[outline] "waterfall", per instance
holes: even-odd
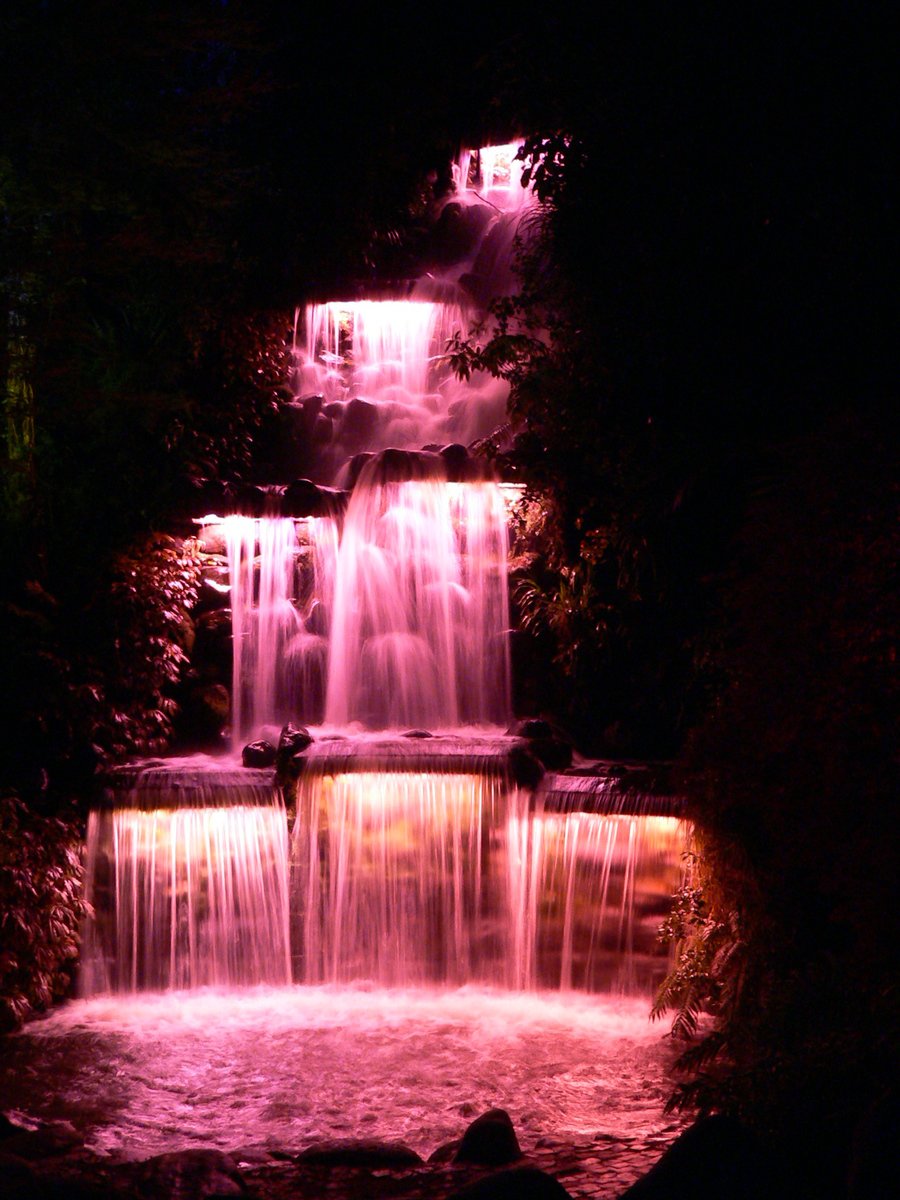
[[[554,989],[646,994],[663,978],[668,962],[656,935],[679,877],[686,827],[676,817],[632,814],[544,813],[532,807],[530,795],[483,765],[482,770],[455,772],[401,769],[311,772],[301,780],[292,839],[297,977],[305,983],[369,981],[384,985],[484,983],[523,990]]]
[[[306,518],[302,541],[293,519],[230,516],[223,522],[229,570],[233,640],[232,693],[232,732],[237,747],[266,726],[279,726],[289,720],[321,722],[324,705],[328,635],[333,605],[338,536],[334,518]]]
[[[86,897],[96,916],[87,926],[79,988],[85,995],[158,989],[288,983],[291,977],[288,915],[287,824],[284,806],[268,780],[226,778],[203,771],[179,776],[164,768],[151,768],[139,775],[131,788],[108,794],[107,805],[90,813],[86,857]]]
[[[464,446],[492,432],[505,418],[506,384],[481,376],[458,381],[447,368],[446,345],[453,333],[467,331],[476,307],[508,286],[513,245],[533,204],[512,145],[464,153],[457,166],[457,191],[441,216],[470,247],[464,262],[421,278],[406,298],[308,304],[303,338],[295,330],[293,432],[316,459],[314,475],[352,488],[344,514],[336,500],[303,510],[335,514],[305,516],[286,507],[318,490],[307,479],[267,490],[280,516],[228,515],[222,521],[232,620],[232,749],[294,721],[311,725],[318,744],[303,763],[289,843],[288,813],[271,777],[217,764],[154,766],[122,778],[89,819],[87,893],[96,914],[86,934],[82,987],[87,993],[274,983],[485,984],[509,988],[647,992],[666,970],[655,935],[678,880],[685,828],[675,817],[648,813],[590,775],[556,776],[557,789],[592,811],[552,811],[555,793],[517,787],[509,770],[511,709],[507,513],[501,488]],[[389,749],[355,757],[352,746],[380,735]],[[490,730],[491,753],[468,748]]]
[[[502,724],[510,718],[506,510],[496,483],[451,483],[437,474],[418,480],[397,480],[385,475],[382,461],[375,459],[365,466],[351,498],[338,554],[325,720],[335,726],[357,720],[369,728],[416,726],[451,728],[471,724]]]

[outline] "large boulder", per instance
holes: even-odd
[[[208,1197],[242,1196],[246,1194],[246,1187],[235,1162],[231,1156],[213,1149],[190,1149],[160,1155],[145,1161],[141,1169],[141,1184],[144,1195],[162,1200],[203,1200]]]
[[[312,743],[313,739],[308,730],[302,726],[298,726],[288,723],[281,729],[276,756],[276,767],[279,778],[283,780],[293,780],[297,778],[300,768],[302,755]]]
[[[533,789],[539,784],[545,772],[543,765],[530,749],[521,745],[516,745],[511,750],[508,757],[508,766],[511,778],[520,787]]]
[[[422,1159],[417,1153],[401,1143],[371,1139],[337,1139],[314,1144],[297,1155],[297,1161],[306,1164],[376,1169],[401,1169],[422,1165]]]
[[[491,1109],[474,1120],[465,1131],[456,1152],[455,1161],[494,1166],[505,1165],[518,1159],[522,1156],[514,1128],[508,1113],[501,1109]]]

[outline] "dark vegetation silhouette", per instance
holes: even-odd
[[[605,5],[589,20],[548,12],[510,28],[488,13],[477,31],[450,19],[437,35],[424,12],[403,23],[380,11],[346,23],[283,2],[155,4],[140,16],[108,4],[9,1],[0,16],[0,292],[5,422],[2,531],[4,796],[18,792],[38,822],[86,795],[97,762],[159,747],[171,732],[175,678],[187,649],[196,567],[189,548],[158,533],[185,516],[203,478],[246,478],[282,388],[293,303],[414,271],[454,145],[524,134],[546,217],[521,266],[521,293],[499,308],[491,340],[451,347],[461,371],[482,364],[510,379],[512,432],[492,450],[529,488],[515,598],[532,647],[524,689],[594,753],[679,757],[699,832],[694,876],[670,924],[683,952],[664,998],[684,1031],[705,1030],[688,1054],[680,1102],[735,1113],[820,1166],[809,1178],[839,1196],[855,1124],[897,1078],[897,996],[887,968],[896,940],[890,890],[898,870],[889,832],[894,787],[896,484],[890,261],[895,243],[889,153],[892,72],[876,19],[769,20],[762,10],[669,17]],[[37,990],[14,984],[36,1006],[54,994],[69,935],[62,928]],[[25,809],[9,799],[3,836],[18,839]],[[47,942],[39,913],[58,900],[32,898],[36,946]]]

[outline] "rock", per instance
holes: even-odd
[[[320,637],[327,637],[329,629],[329,616],[327,608],[320,600],[316,599],[312,602],[310,610],[305,622],[307,633]]]
[[[573,754],[572,745],[554,729],[549,722],[540,718],[528,718],[513,723],[506,732],[510,735],[529,740],[528,750],[547,770],[561,770],[571,765]]]
[[[552,771],[563,770],[571,765],[573,754],[572,746],[558,737],[532,738],[529,749],[545,768]]]
[[[435,1165],[452,1163],[454,1161],[460,1145],[460,1138],[455,1140],[445,1143],[435,1149],[428,1157],[427,1162]]]
[[[281,500],[281,510],[283,515],[289,517],[304,517],[321,515],[323,507],[323,500],[318,486],[309,480],[302,477],[288,484],[283,493]]]
[[[266,740],[259,740],[247,744],[242,750],[242,762],[244,767],[264,768],[274,766],[277,754],[276,748]]]
[[[194,609],[196,629],[196,635],[199,639],[200,628],[204,617],[227,608],[230,600],[229,573],[227,562],[223,560],[225,555],[220,555],[213,559],[209,551],[210,559],[201,569],[199,597]]]
[[[429,731],[421,729],[412,729],[406,731],[401,734],[402,737],[413,739],[425,739],[432,738],[433,734]]]
[[[440,452],[440,457],[445,461],[448,480],[453,481],[465,481],[470,467],[469,453],[464,445],[457,443],[452,443],[443,447]]]
[[[16,1131],[5,1136],[2,1143],[3,1153],[31,1162],[41,1162],[48,1158],[64,1154],[73,1149],[82,1145],[81,1140],[74,1132],[64,1128],[44,1128],[33,1130],[12,1128]]]
[[[509,1163],[521,1157],[521,1152],[511,1120],[507,1112],[501,1109],[491,1109],[477,1118],[467,1128],[460,1142],[455,1161],[475,1163],[494,1166]]]
[[[675,1141],[650,1170],[624,1193],[622,1200],[680,1200],[753,1200],[771,1194],[770,1175],[758,1141],[738,1120],[721,1115],[702,1117]]]
[[[2,1194],[5,1200],[35,1200],[44,1193],[39,1178],[33,1169],[23,1159],[4,1150],[0,1154],[0,1180],[2,1180]]]
[[[491,1174],[451,1194],[448,1200],[571,1200],[570,1193],[552,1176],[534,1167],[518,1167]]]
[[[0,1140],[16,1135],[23,1132],[23,1127],[12,1123],[4,1113],[0,1113]]]
[[[230,692],[222,683],[194,683],[188,689],[183,699],[178,724],[180,737],[185,742],[199,746],[211,746],[219,742],[230,713]]]
[[[357,397],[350,400],[346,406],[341,427],[341,436],[345,445],[359,447],[370,443],[372,435],[377,427],[379,415],[377,405]]]
[[[378,1168],[399,1168],[419,1166],[423,1161],[419,1155],[408,1147],[398,1142],[380,1141],[373,1139],[335,1139],[310,1146],[298,1155],[296,1161],[301,1163],[334,1166]]]
[[[312,744],[313,738],[305,727],[292,725],[288,723],[281,730],[276,756],[276,768],[279,776],[288,779],[295,779],[299,773],[300,765],[300,758],[305,750]]]
[[[553,736],[553,729],[546,720],[539,718],[527,718],[513,723],[507,731],[508,735],[530,739],[535,738],[547,738]]]
[[[334,424],[331,419],[320,413],[317,417],[313,426],[310,437],[311,441],[317,445],[324,445],[330,443],[332,439],[334,430]]]
[[[340,481],[345,489],[353,490],[361,472],[366,465],[374,456],[371,452],[364,451],[352,456],[344,466],[340,474]]]
[[[202,613],[196,623],[196,635],[194,653],[192,657],[192,668],[204,679],[213,680],[224,683],[231,680],[233,647],[232,640],[232,614],[230,608],[224,607]]]
[[[201,1200],[206,1197],[242,1196],[246,1194],[246,1186],[232,1157],[219,1151],[210,1149],[191,1149],[163,1154],[147,1160],[142,1164],[141,1179],[145,1194],[165,1200]]]
[[[518,786],[532,788],[538,785],[544,774],[544,768],[541,763],[529,749],[523,746],[514,746],[511,750],[508,757],[508,764],[511,777]]]
[[[266,514],[266,494],[262,487],[249,483],[241,482],[232,485],[230,491],[232,500],[228,511],[252,517],[260,517]]]

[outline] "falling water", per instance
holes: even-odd
[[[270,787],[234,772],[218,786],[209,774],[177,784],[171,773],[144,772],[130,789],[90,816],[88,892],[98,915],[89,932],[84,985],[88,992],[262,982],[342,983],[361,979],[392,986],[480,983],[522,989],[647,990],[666,968],[655,933],[678,878],[683,829],[674,818],[612,812],[545,813],[548,797],[513,787],[501,762],[462,761],[452,773],[433,750],[380,767],[364,762],[308,765],[300,780],[292,836],[291,947],[287,938],[288,815]],[[353,487],[344,517],[225,517],[233,633],[232,748],[293,720],[321,727],[316,736],[364,738],[382,731],[491,732],[496,741],[511,719],[507,514],[502,492],[457,442],[504,419],[504,394],[452,378],[446,359],[447,338],[467,329],[479,291],[495,295],[531,201],[512,144],[462,156],[457,170],[456,217],[483,232],[469,260],[422,282],[442,297],[308,305],[303,346],[297,345],[294,388],[324,470],[360,456],[344,477]]]
[[[235,744],[240,745],[265,725],[280,725],[289,720],[321,722],[324,705],[326,661],[333,600],[338,531],[334,518],[307,518],[302,522],[305,536],[301,541],[294,519],[229,517],[223,522],[229,567],[233,639],[232,696],[232,727]]]
[[[517,157],[521,142],[482,147],[477,150],[463,149],[454,168],[454,178],[457,196],[464,200],[476,198],[485,200],[502,213],[514,212],[532,203],[534,198],[532,190],[522,185],[522,176],[526,163]]]
[[[434,472],[440,461],[422,468],[432,476],[415,480],[390,478],[382,460],[372,460],[364,469],[350,501],[338,554],[325,720],[334,726],[358,720],[371,729],[423,725],[429,728],[508,722],[510,712],[506,512],[500,491],[494,483],[451,483]]]
[[[307,983],[373,982],[383,985],[488,983],[502,988],[584,990],[646,995],[663,977],[669,960],[656,935],[679,877],[686,830],[674,817],[584,813],[546,814],[532,810],[530,795],[490,772],[454,773],[394,770],[309,773],[301,779],[292,842],[298,978]]]
[[[310,777],[300,784],[293,838],[299,937],[298,975],[305,983],[371,981],[386,985],[465,984],[479,979],[493,982],[506,961],[501,947],[488,945],[493,937],[503,943],[506,907],[500,879],[485,869],[486,839],[505,800],[498,778],[477,774],[380,771]]]
[[[574,812],[561,814],[528,811],[521,807],[509,816],[506,841],[514,930],[513,960],[517,987],[543,986],[631,994],[650,994],[663,976],[669,962],[659,940],[659,930],[681,875],[681,858],[688,838],[685,822],[670,816]]]
[[[83,995],[216,985],[283,984],[290,981],[286,813],[270,782],[255,776],[238,782],[202,772],[179,779],[163,768],[145,771],[128,791],[111,794],[109,807],[94,810],[89,817],[86,864],[86,897],[96,916],[88,926],[82,958],[81,988]]]

